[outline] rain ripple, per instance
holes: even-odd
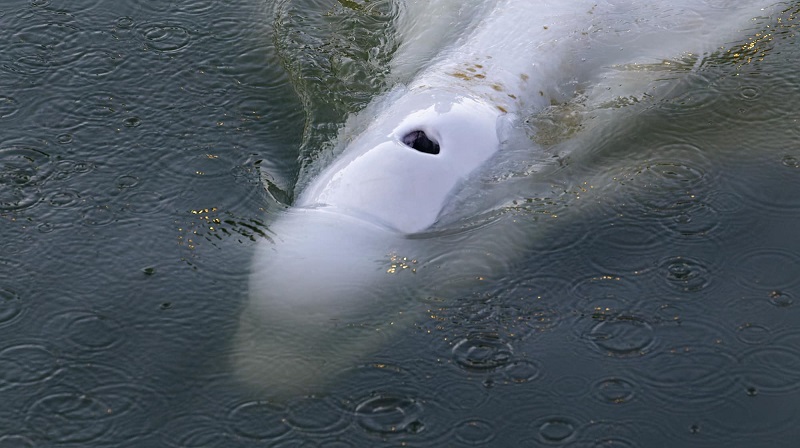
[[[481,332],[483,333],[474,333],[467,336],[456,342],[452,349],[452,355],[457,365],[463,369],[470,372],[492,372],[506,365],[510,362],[513,355],[513,350],[510,344],[495,333]]]
[[[780,92],[790,91],[796,87],[792,81],[779,76],[758,76],[758,84],[749,84],[746,79],[742,82],[727,82],[720,91],[720,99],[724,102],[713,109],[712,114],[714,121],[725,123],[732,129],[746,129],[753,126],[762,126],[774,122],[778,122],[795,113],[794,104],[790,101],[774,101],[770,99],[780,97]]]
[[[0,212],[28,208],[39,202],[42,197],[42,193],[40,189],[52,174],[54,169],[50,155],[38,149],[25,145],[11,145],[0,149]]]
[[[740,356],[741,374],[746,385],[756,391],[783,394],[800,390],[800,342],[800,333],[794,331],[775,337],[771,343],[757,346],[743,352]]]
[[[496,435],[496,430],[491,422],[479,419],[469,419],[456,424],[454,432],[456,440],[466,445],[473,446],[484,445],[492,441]]]
[[[716,270],[709,263],[699,260],[686,257],[677,256],[664,259],[659,264],[658,272],[662,275],[664,280],[661,284],[670,292],[678,294],[677,297],[683,297],[687,294],[692,294],[707,290],[712,285],[712,280],[715,276]]]
[[[45,325],[48,330],[60,335],[59,341],[67,342],[74,349],[79,349],[83,354],[103,351],[115,348],[124,343],[125,337],[124,327],[109,317],[82,310],[64,310],[52,317]]]
[[[286,423],[296,430],[309,433],[332,435],[344,432],[351,424],[343,405],[331,397],[308,397],[296,400],[287,404]]]
[[[638,372],[637,378],[640,378],[652,397],[660,402],[659,407],[675,413],[695,413],[701,410],[710,410],[724,405],[733,394],[737,393],[737,379],[728,373],[735,371],[737,363],[734,357],[720,350],[701,347],[679,347],[670,350],[658,352],[651,356]]]
[[[110,423],[107,417],[109,407],[96,397],[79,392],[61,392],[45,396],[34,402],[32,406],[27,410],[26,424],[48,440],[59,444],[74,443],[86,444],[96,441],[110,431]]]
[[[592,343],[592,347],[604,355],[618,358],[643,356],[652,351],[656,341],[653,326],[646,320],[638,316],[621,314],[604,318],[592,326],[590,330],[584,334],[584,338]]]
[[[0,285],[0,327],[7,325],[17,320],[17,318],[23,313],[23,303],[18,293],[7,287]]]
[[[778,248],[758,248],[747,251],[736,258],[732,267],[733,271],[742,274],[736,276],[736,282],[741,286],[751,291],[762,291],[766,290],[777,292],[776,295],[780,295],[780,291],[788,291],[800,286],[800,278],[797,274],[795,267],[800,266],[800,256],[790,251]]]
[[[170,23],[153,23],[151,24],[142,24],[140,27],[140,33],[147,48],[163,53],[175,53],[183,50],[191,44],[193,35],[187,28],[180,24]]]
[[[417,433],[421,432],[425,426],[420,419],[423,413],[424,409],[420,401],[411,397],[379,394],[361,401],[355,408],[356,420],[361,427],[370,432],[378,434]]]
[[[284,417],[285,409],[277,405],[264,401],[252,401],[240,404],[233,409],[228,415],[228,420],[233,434],[249,439],[263,441],[275,441],[291,430]]]
[[[26,386],[44,382],[58,372],[59,364],[55,355],[49,350],[41,345],[20,343],[0,350],[0,388],[4,386]]]

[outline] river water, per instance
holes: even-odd
[[[250,259],[255,242],[266,234],[270,218],[312,174],[348,114],[358,111],[385,88],[385,68],[393,47],[389,1],[301,0],[272,2],[7,0],[0,8],[0,241],[0,447],[99,446],[130,447],[565,446],[642,447],[795,446],[800,431],[800,108],[794,5],[765,37],[747,36],[741,56],[721,55],[687,74],[669,95],[618,104],[611,113],[581,114],[591,125],[577,125],[563,109],[529,120],[549,137],[536,143],[559,157],[560,167],[522,190],[517,179],[499,218],[532,232],[521,255],[504,266],[504,274],[446,298],[421,297],[429,312],[381,340],[380,349],[336,375],[327,391],[279,400],[240,384],[229,362],[239,318],[246,303]]]

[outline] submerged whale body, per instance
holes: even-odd
[[[450,203],[478,172],[519,139],[519,120],[583,90],[589,101],[602,102],[608,94],[622,96],[640,94],[641,85],[622,67],[688,58],[696,60],[741,40],[743,31],[752,27],[754,18],[770,15],[774,1],[597,0],[487,0],[472,2],[401,0],[395,25],[400,42],[392,60],[391,79],[397,86],[365,110],[375,115],[356,137],[348,140],[342,153],[303,188],[292,208],[269,225],[271,239],[258,242],[252,262],[248,302],[242,314],[233,359],[237,373],[248,384],[274,396],[315,391],[377,347],[387,330],[413,318],[414,294],[437,285],[437,269],[424,269],[453,247],[452,243],[424,233],[446,222]],[[487,268],[486,253],[504,248],[479,246],[443,269],[468,272],[471,267]]]

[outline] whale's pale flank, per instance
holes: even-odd
[[[520,249],[518,240],[505,245],[483,235],[501,231],[486,223],[476,235],[462,236],[460,220],[502,206],[503,197],[496,195],[471,202],[464,199],[478,173],[502,162],[520,140],[532,142],[521,120],[580,94],[585,104],[600,105],[612,98],[641,96],[653,80],[651,71],[630,69],[682,60],[681,67],[657,85],[679,85],[681,74],[700,66],[703,60],[746,41],[781,10],[777,1],[705,0],[397,0],[393,28],[399,43],[392,59],[386,92],[359,114],[358,127],[343,126],[338,141],[339,154],[302,187],[291,208],[268,225],[270,238],[258,241],[253,258],[248,298],[235,339],[233,361],[236,372],[245,383],[272,397],[313,392],[368,355],[406,319],[414,320],[418,297],[450,287],[441,283],[442,278],[486,276],[499,258],[513,257]],[[514,233],[514,226],[504,225],[501,232]],[[594,130],[605,125],[594,121]]]

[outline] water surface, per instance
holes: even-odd
[[[5,44],[0,66],[0,447],[69,446],[582,446],[793,446],[800,433],[800,244],[796,234],[800,224],[800,84],[792,14],[748,58],[719,57],[684,78],[672,95],[612,109],[613,122],[583,124],[593,132],[576,132],[557,113],[551,140],[537,142],[561,158],[563,167],[514,190],[499,215],[529,237],[521,256],[505,265],[504,274],[446,297],[419,298],[430,312],[384,339],[380,350],[337,375],[328,391],[277,402],[238,383],[228,360],[245,296],[251,250],[280,206],[313,172],[348,113],[358,111],[385,88],[385,66],[393,48],[389,2],[312,1],[228,3],[210,0],[184,2],[6,1],[0,8],[0,33]]]

